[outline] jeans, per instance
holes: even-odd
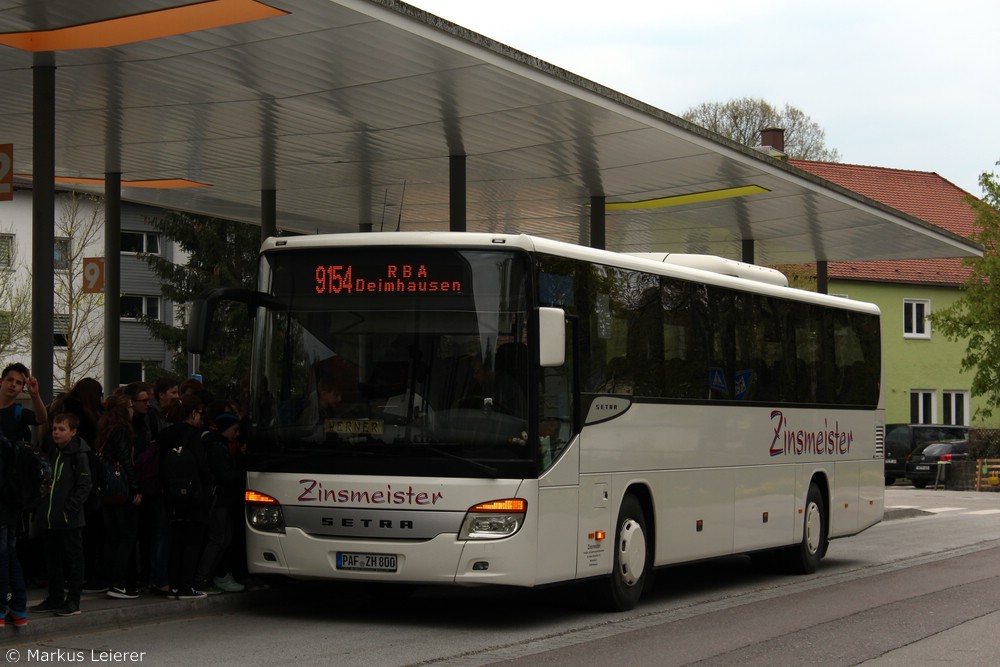
[[[0,525],[0,613],[6,614],[6,604],[8,593],[11,597],[9,608],[19,611],[25,611],[27,606],[26,587],[22,567],[17,556],[16,543],[16,526]]]

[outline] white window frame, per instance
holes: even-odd
[[[942,392],[943,412],[943,419],[942,423],[957,425],[970,425],[970,400],[971,396],[969,390],[946,390]]]
[[[122,372],[122,367],[126,365],[139,365],[139,370],[140,382],[145,382],[145,371],[144,364],[140,361],[124,360],[120,360],[119,365],[119,374],[121,378],[124,374]],[[126,383],[120,383],[123,384],[128,384]]]
[[[0,236],[0,269],[13,269],[13,263],[15,255],[15,249],[16,235],[12,233],[2,233]]]
[[[140,299],[142,304],[141,308],[142,316],[149,317],[150,303],[155,302],[157,306],[155,320],[162,321],[162,303],[159,296],[148,295],[122,294],[120,298],[123,300],[127,298]],[[120,307],[121,316],[120,319],[126,321],[139,321],[139,318],[129,316],[125,314],[125,309]]]
[[[55,342],[55,336],[60,333],[64,338],[68,338],[70,333],[70,314],[54,313],[53,316],[53,333],[54,347],[58,348],[67,347],[67,344],[59,344]]]
[[[156,255],[161,255],[162,240],[160,234],[156,232],[150,232],[130,230],[121,230],[120,234],[122,238],[127,234],[141,236],[142,240],[140,253]],[[149,250],[150,244],[149,242],[150,238],[155,238],[157,251],[153,252]],[[122,249],[119,253],[131,255],[137,254],[135,250],[130,250]]]
[[[913,339],[931,339],[931,331],[930,322],[927,318],[931,311],[931,302],[927,299],[904,299],[903,310],[903,334],[904,338]],[[907,326],[912,330],[907,332]]]
[[[0,311],[0,342],[7,343],[11,342],[13,331],[13,314],[9,311]]]
[[[925,389],[912,389],[910,392],[910,411],[911,423],[928,424],[933,424],[937,423],[937,391]],[[917,403],[917,413],[914,415],[914,396],[918,396]],[[925,414],[929,405],[930,415]]]
[[[54,271],[67,272],[72,268],[72,239],[67,237],[54,237],[54,250],[53,263]],[[64,251],[61,265],[59,261],[59,253],[58,249],[60,244],[65,244],[65,253]]]

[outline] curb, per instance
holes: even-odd
[[[257,604],[261,596],[270,590],[266,587],[260,589],[235,593],[225,593],[194,600],[175,600],[158,596],[143,596],[135,600],[122,601],[109,599],[101,595],[84,595],[81,600],[81,615],[69,617],[59,617],[52,613],[29,612],[27,625],[18,629],[8,624],[7,630],[0,630],[0,645],[12,642],[29,641],[117,628],[125,628],[140,623],[161,622],[210,614]],[[29,607],[42,601],[43,596],[39,597],[29,590]]]

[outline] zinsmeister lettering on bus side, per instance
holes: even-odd
[[[322,483],[314,479],[300,479],[299,483],[303,485],[303,489],[296,499],[301,502],[325,502],[337,504],[358,503],[373,505],[434,505],[444,497],[442,492],[417,491],[411,485],[404,490],[400,489],[393,490],[391,485],[386,485],[386,489],[365,489],[361,490],[341,489],[328,489],[323,487]]]
[[[795,456],[812,454],[816,455],[849,454],[854,437],[852,431],[842,431],[839,426],[839,421],[835,421],[831,430],[828,420],[824,419],[822,428],[814,430],[792,428],[781,410],[773,410],[770,415],[774,434],[769,452],[770,456],[789,455]]]

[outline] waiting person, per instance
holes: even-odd
[[[85,521],[83,506],[90,492],[92,483],[87,454],[89,448],[77,435],[79,422],[77,417],[69,412],[54,416],[51,434],[57,448],[53,464],[53,477],[47,504],[46,556],[48,580],[48,597],[30,609],[34,612],[54,612],[61,617],[81,614],[80,601],[84,578],[84,562],[82,532]]]
[[[132,421],[134,407],[132,399],[125,393],[118,393],[109,398],[107,408],[100,421],[97,436],[96,449],[109,471],[117,470],[125,482],[125,496],[112,498],[109,494],[103,500],[103,513],[105,536],[104,559],[108,568],[110,586],[106,596],[117,599],[136,599],[138,595],[133,558],[136,550],[139,512],[142,496],[133,464],[135,433]],[[105,489],[110,495],[111,489]]]
[[[153,386],[149,412],[150,416],[151,439],[155,441],[158,432],[169,424],[164,414],[165,409],[179,396],[177,378],[166,376],[156,380]]]
[[[0,380],[0,431],[13,444],[32,441],[31,427],[45,425],[48,419],[48,413],[45,405],[40,396],[38,382],[23,363],[12,363],[4,368]],[[31,549],[37,549],[37,543],[31,529],[32,523],[39,516],[38,512],[19,511],[15,512],[14,539],[20,538],[19,543],[22,556],[18,561],[19,565],[31,563],[30,556]],[[23,390],[27,390],[31,400],[31,408],[23,407],[17,402]],[[34,576],[34,572],[28,571],[29,578]]]
[[[159,449],[152,439],[154,417],[152,407],[152,392],[148,384],[137,382],[126,386],[123,391],[132,399],[133,407],[132,425],[135,431],[134,450],[134,467],[142,499],[139,509],[138,532],[138,558],[136,567],[140,589],[147,589],[150,593],[165,595],[169,593],[167,570],[167,527],[163,504]]]
[[[235,442],[240,428],[240,416],[230,412],[222,412],[213,417],[209,429],[202,434],[202,441],[215,492],[208,514],[207,540],[196,571],[195,588],[209,593],[224,592],[238,592],[244,590],[244,586],[236,581],[228,569],[223,572],[219,570],[223,563],[228,564],[227,554],[232,542],[232,525],[230,514],[233,508],[241,509],[244,486],[244,472],[236,466],[234,458],[230,453],[230,443]]]
[[[0,628],[4,627],[8,619],[16,627],[27,625],[27,600],[25,579],[17,551],[17,525],[20,512],[19,481],[16,472],[16,445],[11,442],[0,432]]]
[[[200,399],[193,393],[177,398],[166,410],[166,418],[172,423],[159,433],[156,441],[160,451],[160,467],[169,537],[168,577],[172,596],[176,599],[192,599],[206,597],[206,592],[194,589],[194,580],[203,543],[208,502],[208,491],[211,481],[201,440],[204,407]]]
[[[22,363],[14,363],[5,367],[0,378],[0,428],[5,436],[13,443],[21,441],[30,442],[31,438],[29,427],[44,424],[49,420],[46,407],[40,395],[37,379],[31,376],[29,369]],[[28,391],[32,404],[32,408],[16,409],[15,404],[24,388]]]
[[[106,568],[103,560],[104,539],[103,516],[98,490],[104,480],[94,479],[91,494],[84,506],[85,517],[83,537],[86,582],[83,590],[88,593],[106,592],[108,586]],[[100,382],[90,377],[85,377],[75,383],[68,394],[62,400],[62,411],[74,414],[78,419],[77,435],[91,450],[95,450],[98,423],[103,412],[103,389]]]

